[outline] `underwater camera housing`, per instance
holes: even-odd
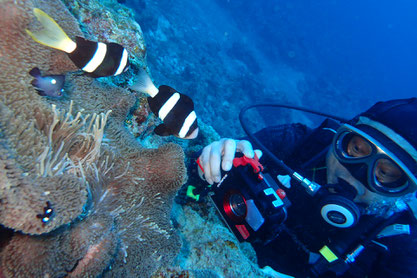
[[[232,168],[217,185],[213,185],[213,188],[209,195],[214,204],[228,226],[240,242],[246,241],[251,242],[260,241],[266,244],[276,238],[282,228],[281,224],[286,220],[287,214],[287,209],[291,204],[285,193],[272,178],[269,174],[263,172],[263,166],[259,163],[257,158],[251,160],[245,156],[241,156],[234,159]]]

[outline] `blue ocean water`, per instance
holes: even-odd
[[[237,137],[243,135],[237,119],[240,108],[249,104],[262,101],[294,104],[349,118],[362,111],[377,101],[415,96],[417,88],[417,16],[417,2],[412,0],[390,1],[363,0],[359,1],[317,0],[312,1],[304,0],[285,1],[281,0],[251,1],[221,0],[185,0],[171,1],[129,0],[125,3],[136,11],[136,19],[141,26],[145,36],[148,52],[148,65],[157,84],[169,84],[194,99],[199,119],[211,125],[223,136]],[[252,120],[259,125],[271,124],[281,115],[273,111],[261,111]]]

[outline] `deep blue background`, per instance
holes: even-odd
[[[320,0],[308,1],[304,0],[280,1],[248,1],[241,3],[232,0],[228,1],[218,0],[221,6],[229,10],[232,16],[237,17],[240,23],[258,34],[260,39],[264,40],[266,47],[258,51],[265,51],[272,61],[278,62],[283,59],[304,71],[311,72],[333,81],[354,91],[367,92],[373,95],[374,100],[396,97],[408,97],[416,95],[417,79],[417,1],[391,1],[387,0],[377,1],[373,0],[349,1]],[[295,55],[300,57],[291,62],[286,56],[290,52],[292,47],[300,50]]]
[[[410,97],[417,95],[417,1],[407,0],[392,1],[358,0],[353,1],[331,0],[266,0],[262,1],[214,0],[158,0],[128,0],[127,5],[135,9],[137,20],[143,29],[148,51],[148,65],[157,84],[168,84],[192,97],[196,105],[196,111],[201,120],[213,126],[221,135],[234,137],[242,135],[237,119],[239,109],[246,105],[259,101],[290,103],[350,118],[379,100]],[[276,118],[273,112],[269,111],[254,119],[254,123]]]

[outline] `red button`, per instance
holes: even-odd
[[[286,195],[285,191],[281,189],[277,189],[276,191],[277,195],[281,198],[282,201],[286,196]]]
[[[243,225],[235,225],[236,228],[239,232],[243,238],[244,239],[246,240],[249,236],[250,234],[246,227]]]

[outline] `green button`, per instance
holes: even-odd
[[[197,195],[194,194],[193,191],[195,188],[194,186],[190,185],[189,185],[187,189],[187,191],[186,195],[191,198],[197,201],[198,201],[200,196],[199,194]]]
[[[325,244],[319,251],[326,260],[330,263],[338,259],[338,258]]]

